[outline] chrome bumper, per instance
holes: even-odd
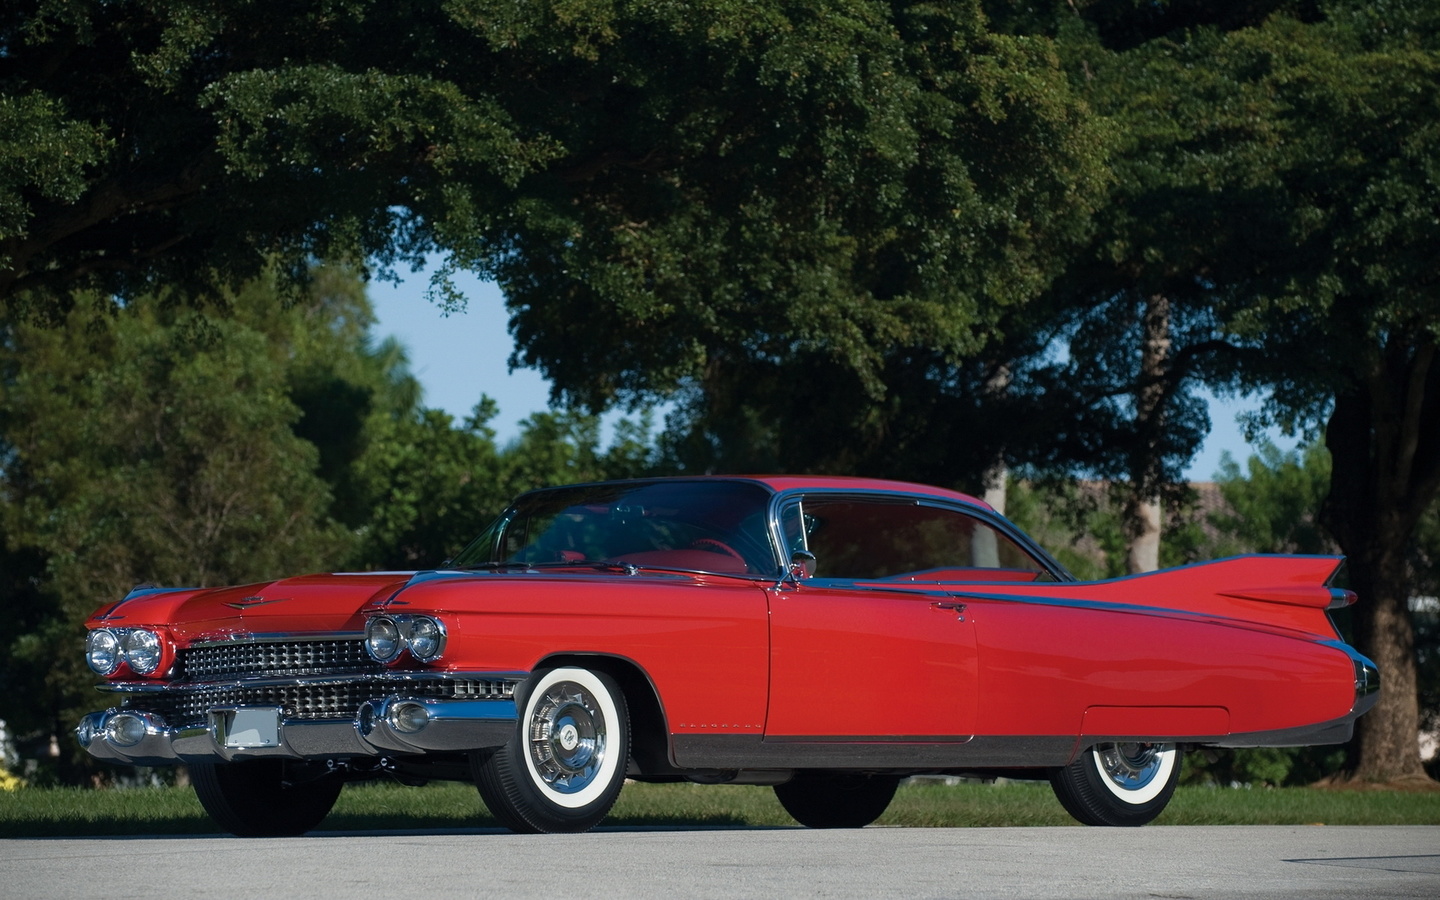
[[[152,766],[265,758],[328,759],[462,751],[502,746],[513,737],[518,716],[513,699],[480,700],[416,698],[397,695],[364,703],[353,721],[286,718],[278,706],[217,707],[208,711],[205,724],[171,728],[159,714],[136,709],[110,709],[85,716],[75,730],[81,746],[95,758],[122,764]]]

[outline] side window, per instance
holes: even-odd
[[[851,498],[806,498],[796,525],[803,525],[807,547],[816,557],[816,577],[856,579],[886,579],[910,581],[1022,581],[1053,580],[1048,570],[1014,542],[984,521],[955,510],[906,503],[882,502]]]

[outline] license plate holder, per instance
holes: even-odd
[[[276,747],[280,746],[280,710],[275,707],[242,707],[222,712],[223,730],[221,744],[228,749],[254,749]]]

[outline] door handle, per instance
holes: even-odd
[[[954,611],[957,615],[957,621],[964,622],[965,618],[966,604],[957,602],[943,601],[936,601],[931,604],[931,609]]]

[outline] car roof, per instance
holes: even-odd
[[[776,493],[795,491],[836,491],[894,493],[923,496],[968,504],[987,510],[994,511],[993,507],[980,498],[960,492],[934,486],[894,480],[848,476],[810,475],[763,475],[730,474],[726,475],[661,476],[598,482],[590,482],[541,488],[526,492],[526,496],[591,485],[614,484],[631,484],[638,485],[671,482],[748,482],[760,485]]]
[[[778,492],[801,490],[836,490],[890,492],[925,495],[970,504],[986,509],[993,509],[988,503],[972,495],[933,486],[894,480],[843,476],[775,475],[733,476],[759,482]]]

